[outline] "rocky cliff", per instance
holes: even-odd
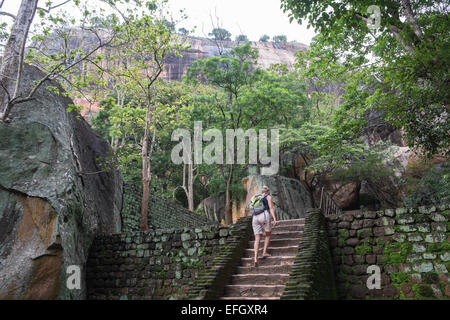
[[[202,58],[206,58],[219,55],[219,47],[211,40],[199,38],[192,38],[190,37],[186,40],[191,44],[191,48],[183,52],[181,58],[173,56],[167,59],[164,72],[161,76],[168,80],[180,80],[194,60]],[[289,69],[293,69],[294,55],[298,50],[305,50],[309,47],[301,43],[289,42],[284,43],[264,42],[251,42],[251,47],[259,50],[258,67],[267,68],[271,65],[276,63],[287,64]],[[232,41],[223,41],[220,45],[222,50],[229,50],[238,45],[239,43]]]
[[[121,227],[120,215],[122,178],[119,172],[103,172],[98,160],[106,156],[110,150],[109,144],[96,134],[86,121],[72,112],[68,114],[67,107],[73,102],[42,87],[36,94],[34,100],[16,106],[11,112],[12,122],[0,124],[0,299],[81,299],[86,297],[85,285],[83,275],[89,248],[95,235],[119,232]],[[81,289],[70,290],[66,287],[67,267],[73,265],[79,266],[81,271]],[[33,82],[43,77],[42,73],[33,67],[26,67],[24,72],[23,89],[32,86]],[[47,82],[47,86],[56,84]]]

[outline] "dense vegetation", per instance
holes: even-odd
[[[214,195],[222,195],[225,202],[225,223],[231,223],[231,201],[240,199],[243,192],[241,181],[248,173],[249,164],[192,164],[176,165],[171,160],[171,151],[176,142],[171,139],[174,129],[185,128],[193,134],[194,121],[202,121],[202,130],[217,129],[225,136],[225,129],[280,129],[282,167],[280,172],[302,180],[312,193],[329,182],[340,184],[332,193],[349,184],[365,182],[380,206],[395,206],[406,197],[406,204],[415,205],[435,203],[449,199],[448,166],[444,165],[433,171],[422,181],[416,176],[398,178],[399,165],[394,156],[395,149],[389,140],[377,138],[374,133],[380,128],[402,129],[409,145],[431,158],[439,154],[448,155],[450,146],[449,95],[449,33],[448,4],[437,1],[354,1],[350,3],[330,0],[316,1],[281,0],[282,6],[294,19],[307,21],[318,33],[308,51],[297,53],[294,68],[290,70],[286,65],[273,65],[266,70],[257,67],[258,51],[251,46],[246,35],[236,35],[237,45],[230,51],[219,50],[219,56],[194,61],[183,81],[166,82],[160,76],[168,55],[181,55],[189,45],[188,39],[177,34],[186,35],[190,32],[182,27],[175,33],[177,21],[170,21],[163,2],[154,1],[129,3],[126,10],[119,9],[124,1],[105,1],[112,11],[90,10],[87,2],[75,1],[75,5],[83,13],[80,21],[52,13],[51,3],[44,9],[23,6],[23,14],[39,12],[44,25],[32,34],[34,46],[11,63],[2,63],[2,74],[9,70],[22,72],[17,66],[25,61],[47,72],[49,79],[58,79],[71,96],[99,102],[102,109],[92,120],[93,126],[114,148],[110,158],[103,160],[105,170],[121,168],[126,181],[144,185],[144,193],[153,192],[176,199],[192,210],[205,198]],[[32,91],[11,96],[2,93],[2,120],[8,121],[9,110],[33,96]],[[86,49],[70,47],[71,40],[80,35],[76,32],[91,33],[99,42]],[[8,49],[22,52],[20,41],[13,42],[6,25],[2,25],[1,35],[7,41],[3,61],[7,61]],[[231,33],[222,28],[215,28],[208,34],[214,43],[231,40]],[[381,10],[380,26],[373,28],[371,17],[367,15],[367,6],[378,3]],[[303,177],[291,172],[297,159],[302,159],[307,169]],[[286,35],[273,36],[273,42],[287,42]],[[267,42],[271,38],[264,34],[259,41]],[[1,78],[0,82],[4,85],[9,79]],[[146,211],[143,198],[143,218]],[[401,196],[399,189],[408,191]],[[146,220],[140,226],[146,229]]]

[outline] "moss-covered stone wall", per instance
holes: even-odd
[[[289,279],[287,283],[281,299],[303,299],[307,300],[312,299],[337,299],[336,290],[332,260],[328,243],[327,228],[327,223],[325,218],[320,209],[308,209],[305,221],[305,225],[297,256],[292,267]]]
[[[148,217],[149,225],[153,228],[179,228],[180,226],[187,227],[195,227],[210,224],[214,224],[218,222],[211,221],[205,216],[192,212],[180,205],[176,203],[160,197],[154,194],[150,194],[150,199]],[[139,223],[142,194],[142,189],[138,186],[130,184],[124,184],[123,191],[123,201],[121,214],[122,218],[122,231],[125,232],[137,231]]]
[[[188,297],[188,292],[196,280],[196,286],[201,288],[203,284],[208,283],[208,288],[214,288],[219,293],[220,277],[213,281],[210,274],[205,275],[203,271],[212,269],[217,270],[222,266],[224,261],[228,261],[225,265],[230,269],[229,257],[235,256],[234,249],[242,237],[242,223],[229,226],[209,225],[194,228],[164,229],[159,229],[142,232],[132,232],[100,237],[96,238],[90,252],[86,274],[89,299],[183,299]],[[198,277],[201,271],[204,277]]]
[[[430,207],[388,209],[376,212],[364,211],[350,212],[340,216],[327,216],[328,226],[329,242],[332,253],[335,270],[339,298],[344,299],[450,299],[450,285],[448,273],[450,269],[449,205],[442,205],[438,207]],[[376,265],[380,267],[381,273],[381,288],[368,290],[366,282],[369,276],[366,269],[370,265]]]

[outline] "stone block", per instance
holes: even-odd
[[[192,239],[191,235],[188,233],[182,233],[181,236],[181,241],[187,241]]]
[[[350,255],[345,255],[343,259],[343,262],[345,265],[352,266],[354,262],[352,256]]]
[[[447,266],[446,268],[445,264],[440,263],[436,262],[433,263],[435,271],[438,273],[448,273]]]
[[[371,237],[373,234],[372,229],[370,228],[363,228],[365,229],[358,230],[357,233],[357,237],[360,239]]]
[[[409,215],[403,215],[397,219],[397,223],[401,225],[410,224],[414,222],[415,220],[413,216]]]
[[[398,289],[395,286],[391,285],[387,285],[389,286],[385,286],[382,290],[383,290],[383,296],[386,297],[390,298],[394,298],[398,297],[400,293]]]
[[[363,226],[364,220],[355,220],[351,225],[351,229],[357,230],[362,228]]]
[[[408,279],[411,283],[418,284],[422,283],[422,279],[421,274],[417,273],[413,273],[413,274],[408,275]]]
[[[422,236],[419,234],[409,234],[408,237],[408,241],[413,242],[419,242],[423,240]]]
[[[443,241],[447,238],[446,237],[445,233],[441,233],[435,232],[436,233],[427,234],[425,237],[425,241],[429,243],[438,243]]]
[[[418,224],[417,225],[418,231],[423,233],[430,232],[430,225],[427,223],[420,223]]]
[[[365,256],[361,255],[353,255],[353,259],[355,263],[360,264],[364,263],[365,259]]]
[[[399,231],[409,233],[409,232],[413,232],[417,231],[417,230],[416,226],[412,225],[399,225],[398,227]]]
[[[355,251],[353,247],[346,246],[345,248],[344,246],[344,254],[349,255],[354,253]]]
[[[439,255],[440,259],[445,262],[446,262],[450,260],[450,252],[446,252],[444,253]]]
[[[376,263],[376,255],[372,254],[368,254],[370,255],[366,255],[366,263],[367,263],[371,265]]]
[[[431,220],[433,220],[435,222],[445,222],[446,220],[445,216],[442,215],[438,213],[432,213],[431,216]]]
[[[442,292],[439,286],[440,285],[435,284],[431,284],[430,286],[433,291],[434,295],[437,299],[441,299],[443,296]]]
[[[346,244],[353,247],[357,246],[359,244],[359,240],[356,238],[350,238],[346,240]]]
[[[433,265],[431,262],[414,262],[412,266],[413,270],[416,272],[422,273],[431,272],[434,270]]]
[[[396,208],[396,210],[395,211],[398,216],[404,215],[404,214],[408,213],[408,209],[406,208]]]
[[[364,218],[369,219],[373,219],[377,218],[377,213],[374,211],[365,211],[364,214]]]
[[[384,228],[382,227],[374,227],[373,230],[374,236],[379,237],[384,235]]]
[[[366,275],[367,275],[367,266],[365,265],[357,265],[353,267],[353,274],[357,276]]]
[[[385,216],[394,217],[395,213],[396,212],[392,209],[386,209],[385,211],[384,209],[384,214]]]
[[[392,236],[392,240],[393,239],[398,242],[404,242],[406,239],[406,235],[401,233],[396,233]]]
[[[436,254],[430,253],[423,253],[423,258],[429,260],[436,259],[437,255],[436,257]]]
[[[426,246],[422,243],[413,243],[412,246],[412,250],[417,253],[422,253],[426,251]]]
[[[442,232],[446,232],[447,230],[447,228],[446,223],[442,222],[435,222],[431,223],[431,228],[433,231]]]
[[[387,226],[385,227],[384,228],[384,235],[393,235],[395,232],[394,228],[391,226]]]

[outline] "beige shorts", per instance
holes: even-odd
[[[264,234],[266,232],[271,232],[272,227],[271,226],[271,222],[270,215],[269,211],[265,210],[264,213],[258,214],[260,215],[253,216],[252,223],[252,224],[254,235],[260,234]]]

